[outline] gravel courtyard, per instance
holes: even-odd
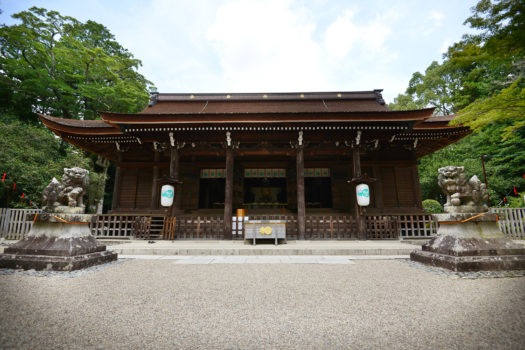
[[[181,265],[169,260],[131,260],[71,278],[59,277],[38,277],[17,274],[0,275],[0,348],[9,349],[320,349],[525,349],[525,277],[511,278],[464,279],[435,274],[395,260],[359,260],[350,265],[294,264],[243,264]]]

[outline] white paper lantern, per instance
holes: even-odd
[[[360,184],[356,186],[356,190],[357,200],[359,206],[368,206],[370,203],[370,193],[369,186],[366,184]]]
[[[174,186],[170,185],[163,185],[161,188],[161,205],[165,207],[167,207],[172,206],[174,199]]]

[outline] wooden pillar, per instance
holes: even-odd
[[[362,240],[366,240],[367,236],[366,231],[366,218],[364,214],[363,208],[358,205],[355,187],[359,184],[355,183],[353,187],[354,189],[352,195],[354,199],[354,203],[356,216],[358,239]],[[355,145],[352,149],[353,153],[353,178],[358,179],[362,177],[361,171],[360,158],[360,147]]]
[[[123,160],[123,157],[122,152],[118,152],[118,163],[116,169],[114,187],[113,191],[112,206],[112,210],[115,210],[120,207],[120,202],[119,204],[121,185],[122,175],[122,171],[121,164]]]
[[[169,178],[179,181],[180,174],[180,159],[179,152],[177,147],[172,147],[170,157],[170,169]],[[181,201],[180,201],[179,197],[181,197],[180,189],[180,185],[179,184],[175,185],[176,189],[175,194],[175,199],[174,203],[171,208],[171,215],[175,215],[180,209],[180,205]],[[179,203],[179,207],[177,207],[177,203]]]
[[[232,239],[232,228],[233,192],[234,158],[233,149],[229,146],[226,150],[225,178],[225,192],[224,215],[224,239]]]
[[[377,166],[376,166],[372,169],[374,169],[374,176],[377,180],[374,187],[375,191],[374,190],[375,198],[375,207],[382,210],[384,208],[383,199],[383,186],[382,179],[381,168]]]
[[[304,175],[304,147],[298,144],[296,156],[297,188],[297,208],[298,216],[297,220],[298,224],[298,237],[301,241],[305,239],[305,198]]]
[[[137,207],[137,196],[138,192],[139,182],[140,169],[137,167],[135,168],[134,169],[134,175],[135,183],[134,190],[134,194],[133,199],[134,197],[133,204],[133,209],[136,209]]]
[[[414,195],[415,203],[417,208],[422,209],[422,195],[420,185],[418,169],[418,165],[416,164],[412,166],[412,177],[413,175],[412,181],[414,188]]]
[[[153,210],[153,209],[157,209],[159,206],[159,193],[158,188],[159,168],[158,163],[160,159],[160,153],[157,149],[154,152],[154,162],[152,180],[152,192],[150,208]]]

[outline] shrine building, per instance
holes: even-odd
[[[311,215],[344,215],[354,218],[355,224],[349,237],[366,239],[366,215],[393,215],[423,213],[418,171],[418,159],[459,140],[471,131],[466,127],[448,125],[454,116],[433,116],[433,108],[402,111],[390,111],[379,90],[349,92],[201,94],[152,93],[148,106],[138,114],[100,112],[101,120],[73,120],[40,115],[42,122],[64,140],[78,147],[116,162],[117,166],[111,213],[201,216],[214,215],[221,217],[224,227],[223,238],[231,238],[231,221],[237,209],[245,209],[248,215],[281,215],[295,218],[298,238],[305,238],[305,223]],[[160,207],[160,185],[169,180],[177,182],[173,207]],[[360,207],[356,203],[355,185],[366,182],[370,187],[370,206]]]

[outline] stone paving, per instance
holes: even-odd
[[[488,278],[466,279],[434,273],[397,260],[356,259],[344,264],[269,263],[265,264],[177,264],[178,259],[122,259],[117,262],[81,272],[57,273],[12,270],[0,276],[0,349],[124,349],[404,349],[523,349],[525,329],[525,278]]]
[[[366,259],[373,260],[406,259],[410,256],[397,255],[389,256],[385,255],[369,256],[357,256],[329,255],[325,256],[321,255],[304,255],[300,256],[294,255],[289,256],[269,255],[242,256],[236,255],[226,255],[204,256],[200,255],[190,256],[178,256],[168,255],[164,256],[152,255],[119,255],[119,258],[126,259],[164,260],[174,260],[174,264],[259,264],[263,263],[270,264],[353,264],[353,260],[362,260]]]

